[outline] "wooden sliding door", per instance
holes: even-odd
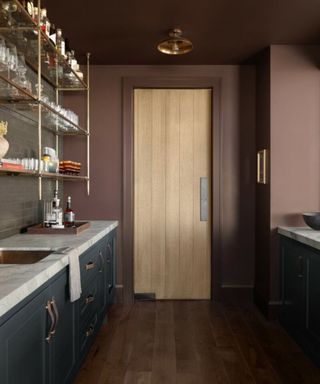
[[[134,94],[134,289],[135,293],[155,293],[157,299],[209,299],[211,282],[211,149],[212,91],[208,89],[135,89]]]

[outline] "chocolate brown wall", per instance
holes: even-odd
[[[91,72],[91,195],[87,198],[84,184],[66,183],[65,188],[66,194],[71,194],[79,218],[104,219],[121,219],[122,215],[122,93],[123,77],[173,77],[177,78],[192,77],[220,77],[222,90],[221,97],[221,203],[220,211],[221,219],[221,284],[226,287],[252,287],[254,276],[254,229],[255,171],[255,71],[253,66],[92,66]],[[72,159],[85,161],[85,147],[80,139],[77,144],[65,141],[65,155]],[[66,102],[78,111],[80,104],[84,112],[85,106],[79,95],[73,94],[66,97]],[[122,280],[122,262],[120,254],[118,266],[118,284],[126,284]],[[82,119],[86,118],[83,112]]]

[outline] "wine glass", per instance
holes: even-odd
[[[2,5],[3,10],[8,14],[8,26],[13,26],[13,22],[12,13],[16,12],[17,10],[17,4],[12,1],[8,0],[10,1],[2,1],[1,5]]]

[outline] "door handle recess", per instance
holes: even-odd
[[[208,178],[206,177],[200,177],[200,221],[208,221]]]
[[[86,271],[94,269],[96,265],[94,262],[91,261],[87,263],[85,267],[86,269]]]

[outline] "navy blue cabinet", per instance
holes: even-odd
[[[71,383],[81,363],[85,357],[104,318],[109,305],[113,303],[115,286],[116,231],[114,230],[80,256],[80,267],[82,287],[82,294],[80,299],[74,303],[69,301],[68,267],[59,273],[16,308],[11,311],[11,315],[0,327],[0,384],[64,384]]]
[[[68,383],[70,379],[73,375],[76,367],[77,357],[77,337],[76,339],[77,328],[76,305],[70,302],[69,297],[68,275],[67,271],[49,285],[53,302],[53,308],[56,312],[55,317],[56,322],[53,336],[51,340],[49,349],[50,355],[49,361],[50,363],[50,373],[51,383],[56,384],[61,384]]]
[[[0,328],[0,382],[3,384],[15,384],[24,383],[45,384],[49,383],[49,358],[48,343],[46,340],[50,330],[46,307],[50,297],[49,289],[45,289],[28,303],[25,307],[15,314],[4,324]]]
[[[320,252],[310,252],[308,262],[309,275],[308,298],[308,330],[314,338],[316,338],[320,345]]]
[[[295,241],[282,236],[281,241],[282,282],[282,304],[280,314],[280,320],[282,324],[295,339],[316,364],[320,366],[320,307],[319,303],[320,295],[320,251],[307,246]]]
[[[0,358],[1,362],[0,371],[0,382],[4,384],[27,383],[60,384],[67,383],[74,371],[76,365],[75,324],[75,305],[69,302],[67,270],[64,270],[52,283],[29,302],[0,327]]]

